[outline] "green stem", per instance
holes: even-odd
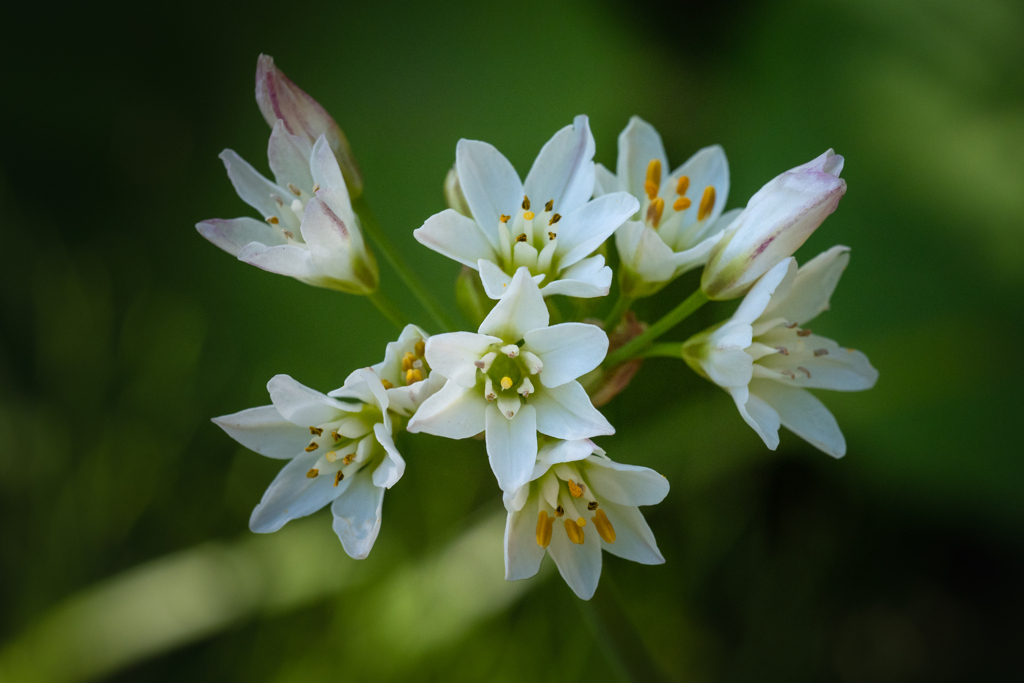
[[[698,289],[675,308],[639,335],[607,357],[604,363],[605,367],[612,367],[635,357],[656,339],[697,310],[709,300],[704,294],[702,290]]]
[[[392,300],[388,297],[379,289],[378,290],[366,296],[387,319],[400,329],[404,328],[408,321],[406,317]]]
[[[416,274],[405,261],[395,246],[386,235],[366,201],[364,195],[352,201],[353,210],[359,215],[362,229],[379,248],[388,262],[409,290],[424,307],[442,331],[450,331],[458,327]]]
[[[604,324],[604,328],[607,332],[611,332],[618,324],[622,318],[632,305],[635,299],[624,295],[620,292],[619,296],[613,308],[605,320]]]
[[[682,344],[678,342],[653,343],[639,354],[646,358],[651,357],[661,357],[682,358]]]

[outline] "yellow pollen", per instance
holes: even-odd
[[[689,187],[690,181],[689,177],[684,175],[685,176],[680,176],[677,182],[677,188],[676,190],[677,194],[681,196],[685,195]]]
[[[331,463],[335,462],[337,459],[337,455],[335,451],[328,451],[325,455],[326,460]]]
[[[567,534],[571,542],[580,545],[584,545],[584,533],[581,527],[571,520],[564,520],[564,526]]]
[[[278,217],[274,216],[270,216],[265,219],[267,223],[274,225],[278,225],[279,221]]]
[[[524,195],[524,199],[521,206],[524,211],[528,211],[530,208],[530,201],[528,197]]]
[[[541,510],[538,516],[538,520],[536,530],[536,540],[539,547],[545,548],[549,545],[551,540],[553,523],[554,519],[549,517],[546,511]]]
[[[583,497],[584,487],[570,479],[567,483],[571,495],[576,498]]]
[[[317,477],[319,473],[319,470],[315,468],[309,470],[306,474],[307,478],[308,478],[312,479]]]
[[[292,183],[288,183],[287,187],[291,192],[297,196],[301,196],[301,190],[293,184]]]
[[[333,431],[332,430],[331,435],[334,441],[338,441],[341,440],[341,437],[337,431]]]
[[[532,220],[535,216],[534,212],[530,211],[526,211],[524,214],[524,220]]]
[[[385,389],[389,389],[393,388],[394,385],[389,381],[385,379],[382,379],[381,382]]]
[[[322,435],[323,431],[323,429],[318,427],[310,426],[309,428],[311,435],[320,436]]]
[[[553,208],[553,204],[554,200],[552,199],[545,204],[545,211],[550,212]]]
[[[610,544],[614,543],[616,536],[614,528],[604,511],[605,510],[598,510],[592,519],[597,530],[603,540]]]
[[[714,206],[716,194],[713,186],[707,186],[704,191],[700,204],[698,212],[698,221],[702,221],[708,218],[710,215]]]
[[[503,390],[507,390],[510,389],[513,383],[510,377],[506,376],[502,378],[500,383]]]
[[[688,209],[691,205],[691,200],[685,197],[680,197],[676,199],[673,205],[673,209],[678,212]]]
[[[342,461],[343,465],[348,465],[352,463],[356,457],[356,453],[350,453],[343,457]]]
[[[556,213],[555,213],[549,221],[549,226],[554,224],[558,222],[561,218],[560,214]]]
[[[501,214],[499,219],[501,223],[507,223],[508,220],[510,220],[511,216],[507,215]]]
[[[555,239],[557,235],[555,232],[549,231],[548,234],[549,240],[553,240]]]
[[[578,517],[576,521],[576,524],[581,528],[585,526],[586,524],[586,520],[582,517]]]
[[[335,479],[333,486],[337,487],[340,482],[344,479],[344,473],[340,470],[336,472]]]
[[[527,237],[525,233],[523,233],[516,237],[516,242],[523,242],[525,243],[527,241]]]
[[[555,513],[556,517],[561,517],[565,514],[564,512],[564,508],[560,505],[555,509]]]
[[[593,511],[597,509],[598,507],[598,502],[595,500],[589,502],[587,507],[588,511]]]
[[[647,215],[647,219],[655,229],[657,228],[660,222],[664,208],[664,200],[659,197],[654,197],[648,208]]]
[[[315,442],[311,442],[305,449],[306,452],[311,452],[315,450],[319,447],[317,443]]]
[[[648,198],[652,200],[657,196],[660,188],[661,176],[661,162],[657,159],[651,159],[647,168],[646,179],[644,187]]]
[[[414,351],[417,356],[423,358],[425,351],[425,342],[422,340],[419,341],[414,344]]]
[[[413,365],[416,360],[416,356],[409,352],[406,352],[403,357],[402,364],[402,371],[408,371],[413,368]]]
[[[418,368],[414,368],[407,371],[406,376],[406,386],[411,385],[419,381],[422,381],[423,377],[421,372]]]

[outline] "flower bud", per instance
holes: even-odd
[[[726,231],[720,242],[713,249],[701,279],[701,288],[710,299],[721,300],[736,298],[746,293],[758,278],[784,259],[792,255],[835,209],[846,190],[846,182],[839,177],[845,159],[829,150],[812,161],[783,173],[769,182],[750,199],[747,206]]]
[[[453,166],[447,173],[444,183],[444,194],[448,207],[463,215],[472,218],[472,214],[460,184],[456,168]]]
[[[322,135],[324,135],[338,162],[350,194],[353,199],[362,194],[363,184],[361,174],[349,144],[343,132],[327,111],[313,98],[288,79],[284,73],[275,66],[272,56],[260,55],[257,66],[256,79],[256,97],[258,105],[267,123],[273,128],[277,120],[282,120],[290,134],[306,138],[311,146]]]

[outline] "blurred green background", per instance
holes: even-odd
[[[892,0],[673,2],[249,4],[18,6],[5,8],[0,192],[4,253],[0,284],[0,681],[587,681],[836,681],[851,682],[1024,680],[1024,511],[1020,411],[1024,220],[1024,6],[1014,0]],[[410,232],[443,206],[441,184],[460,136],[491,141],[525,174],[542,143],[576,114],[589,113],[600,162],[614,165],[616,136],[634,113],[660,129],[674,167],[704,144],[724,144],[733,174],[729,206],[739,206],[769,178],[832,147],[845,156],[849,190],[839,209],[797,255],[802,261],[838,242],[853,247],[852,263],[815,331],[866,352],[882,375],[874,391],[858,394],[819,392],[847,434],[849,455],[835,462],[785,431],[779,451],[768,453],[723,392],[696,377],[680,362],[654,359],[604,412],[620,432],[599,442],[615,460],[655,467],[673,483],[666,502],[645,511],[668,563],[645,568],[608,556],[596,601],[581,605],[550,567],[534,580],[507,585],[502,578],[500,497],[479,442],[400,436],[410,469],[387,497],[382,533],[371,558],[357,563],[343,554],[324,511],[268,537],[248,533],[248,515],[281,464],[238,448],[208,418],[267,403],[265,381],[280,372],[326,392],[354,369],[378,361],[394,331],[365,300],[321,290],[238,263],[195,233],[197,220],[251,214],[233,192],[216,153],[229,146],[263,170],[268,133],[253,98],[253,73],[261,51],[326,106],[346,131],[365,173],[368,199],[393,239],[449,305],[458,265],[415,244]],[[664,312],[696,286],[695,273],[638,307],[648,319]],[[383,288],[421,322],[428,320],[383,263]],[[731,311],[710,305],[671,334],[680,339]]]

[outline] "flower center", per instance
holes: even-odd
[[[555,518],[563,518],[562,525],[570,541],[581,546],[585,541],[585,527],[587,522],[581,512],[584,508],[586,512],[592,513],[591,520],[601,538],[608,543],[614,543],[616,536],[613,525],[586,484],[578,469],[572,464],[562,464],[554,467],[539,485],[544,492],[539,498],[539,508],[536,535],[536,541],[540,547],[545,548],[550,544]]]
[[[539,373],[543,368],[543,363],[536,355],[515,343],[502,346],[493,345],[491,350],[475,363],[481,374],[484,395],[488,402],[495,401],[503,415],[509,419],[513,418],[521,407],[521,403],[529,398],[541,384],[534,385],[530,377]]]
[[[519,267],[527,267],[532,275],[545,274],[557,271],[555,252],[557,248],[557,224],[562,217],[554,211],[554,200],[549,200],[544,206],[542,212],[537,212],[538,207],[532,207],[530,199],[524,196],[520,209],[511,216],[502,214],[500,218],[499,233],[501,248],[500,256],[502,268],[507,274],[513,275]]]
[[[382,419],[381,412],[365,404],[360,411],[346,414],[341,419],[315,426],[310,426],[311,441],[305,448],[306,452],[318,451],[323,453],[305,475],[310,479],[315,479],[321,476],[327,476],[333,480],[333,486],[338,486],[345,478],[353,475],[362,469],[380,460],[383,453],[373,434],[373,425]]]
[[[715,188],[709,185],[704,188],[695,217],[691,215],[691,224],[683,227],[684,215],[692,206],[692,200],[687,196],[690,188],[690,177],[680,175],[674,182],[674,192],[669,194],[667,199],[662,196],[662,167],[659,159],[651,159],[648,165],[645,183],[645,197],[641,206],[641,214],[646,225],[658,231],[664,242],[676,251],[684,250],[692,246],[693,236],[699,232],[711,214],[715,204],[716,195]]]
[[[313,196],[289,182],[287,188],[292,195],[283,197],[273,193],[269,194],[279,209],[275,214],[265,217],[265,221],[278,230],[288,243],[304,244],[300,230],[301,223],[304,216],[304,207]],[[313,195],[319,189],[319,185],[313,185]]]

